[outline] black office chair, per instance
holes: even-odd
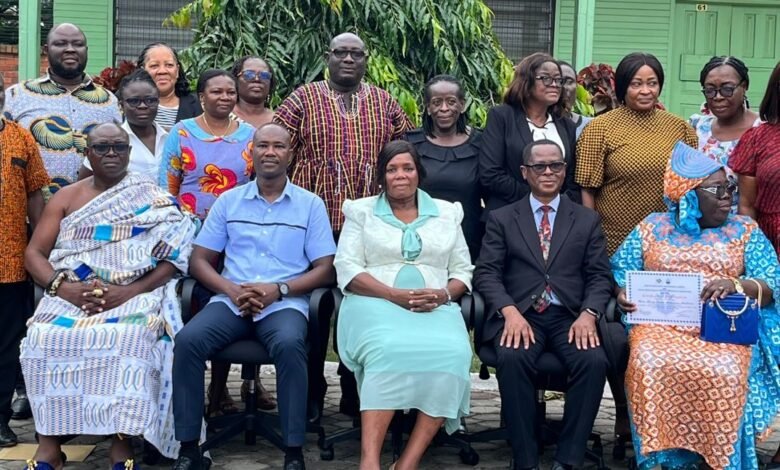
[[[537,363],[537,376],[535,382],[537,393],[536,412],[537,440],[539,444],[539,454],[543,453],[545,445],[556,442],[561,432],[556,426],[545,419],[546,405],[544,399],[545,391],[566,392],[568,384],[567,371],[556,355],[550,352],[543,352]],[[606,312],[599,321],[598,329],[601,342],[609,362],[610,369],[624,374],[628,359],[627,334],[617,315],[615,299],[611,299]],[[496,352],[494,348],[481,342],[484,325],[488,316],[483,298],[476,291],[472,297],[475,350],[482,363],[480,374],[481,379],[489,378],[488,366],[495,367],[497,362]],[[603,457],[603,446],[599,435],[592,432],[590,439],[593,443],[592,447],[586,450],[586,460],[594,462],[599,470],[608,470]],[[510,439],[508,433],[502,422],[502,427],[470,434],[465,438],[470,442],[485,442]]]
[[[449,435],[444,430],[440,430],[433,440],[433,445],[449,446],[459,449],[460,461],[467,465],[476,465],[479,461],[479,455],[463,437],[463,433],[459,432]],[[412,410],[409,414],[405,414],[401,411],[396,412],[389,428],[394,462],[399,458],[403,447],[403,435],[410,433],[415,421],[416,411]],[[329,461],[334,459],[334,445],[338,443],[353,440],[360,440],[361,436],[360,418],[355,418],[352,428],[337,432],[325,438],[322,442],[320,456],[322,460]],[[337,329],[339,314],[339,310],[343,295],[338,289],[334,289],[334,312],[335,318],[333,332],[333,349],[338,355],[337,336]],[[473,323],[470,296],[464,295],[461,299],[461,312],[467,327]]]

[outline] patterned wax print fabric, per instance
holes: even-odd
[[[341,207],[345,200],[362,198],[376,194],[375,169],[378,155],[384,145],[391,140],[399,139],[413,126],[396,101],[385,90],[363,83],[351,97],[351,107],[347,106],[342,95],[332,90],[325,80],[298,87],[275,111],[274,121],[284,125],[291,134],[294,159],[290,166],[290,176],[293,183],[318,195],[324,200],[334,232],[340,232],[343,221]]]
[[[176,197],[183,211],[196,215],[200,220],[204,220],[209,210],[219,196],[230,189],[250,181],[254,174],[252,155],[252,143],[254,128],[246,123],[239,123],[237,130],[231,134],[223,137],[214,136],[201,129],[193,118],[181,121],[172,128],[166,141],[160,166],[158,184]]]
[[[47,186],[50,180],[45,170],[36,144],[30,133],[19,124],[6,120],[0,115],[0,215],[0,244],[4,249],[0,258],[0,283],[11,283],[24,281],[28,278],[24,263],[24,254],[28,240],[27,229],[28,195]]]
[[[699,149],[709,157],[719,162],[725,167],[729,180],[736,184],[737,180],[736,176],[732,170],[728,167],[728,160],[740,140],[721,141],[714,137],[712,131],[712,126],[717,118],[710,114],[705,115],[695,114],[690,117],[690,123],[696,131],[699,142]],[[736,214],[738,207],[738,191],[735,191],[732,200],[732,213]],[[755,127],[761,124],[761,120],[757,118],[753,125]]]
[[[712,469],[757,470],[756,442],[767,435],[780,406],[780,371],[777,366],[780,353],[780,324],[776,307],[773,303],[762,308],[758,345],[748,346],[705,342],[699,338],[700,328],[646,324],[629,326],[629,346],[631,353],[626,374],[626,385],[637,461],[640,469],[648,469],[660,465],[673,469],[695,469],[701,456]],[[611,260],[616,282],[625,288],[627,271],[637,270],[703,273],[706,282],[720,278],[762,279],[776,294],[778,262],[771,244],[752,219],[731,214],[722,226],[700,230],[699,234],[685,233],[676,223],[672,212],[650,214],[631,232]]]
[[[85,155],[86,137],[91,129],[97,124],[111,122],[122,123],[122,118],[116,97],[102,87],[92,82],[88,75],[83,84],[70,92],[46,76],[26,81],[9,87],[6,91],[5,115],[10,119],[29,129],[38,145],[46,169],[51,181],[45,190],[48,197],[60,188],[76,181]]]
[[[28,324],[28,333],[21,346],[21,362],[37,433],[44,435],[114,435],[143,436],[166,456],[175,458],[179,444],[174,440],[171,404],[173,337],[183,327],[175,279],[153,291],[139,295],[116,308],[88,316],[78,307],[59,297],[44,296]],[[52,268],[72,270],[74,279],[90,283],[96,280],[113,285],[128,285],[153,270],[160,261],[168,261],[185,274],[195,227],[189,216],[181,213],[172,197],[142,175],[130,175],[61,221],[59,234],[49,258]]]
[[[697,138],[694,130],[683,120],[668,112],[657,110],[646,113],[641,113],[624,106],[595,118],[583,130],[577,144],[577,155],[575,179],[583,188],[593,190],[595,194],[595,208],[602,218],[602,224],[607,240],[608,253],[613,254],[628,233],[646,216],[666,209],[663,198],[663,175],[673,147],[680,140],[692,147],[697,148]]]
[[[780,254],[780,124],[773,124],[766,123],[746,131],[729,159],[729,164],[735,173],[756,178],[756,197],[754,205],[757,212],[757,221],[760,227],[772,242],[777,253]]]

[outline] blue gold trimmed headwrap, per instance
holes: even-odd
[[[665,201],[670,211],[675,213],[677,225],[685,232],[695,234],[701,233],[698,220],[702,215],[699,206],[698,198],[694,190],[708,177],[714,173],[724,168],[722,164],[703,153],[681,142],[677,142],[674,147],[664,177],[664,193]]]

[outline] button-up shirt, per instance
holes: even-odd
[[[6,90],[6,102],[5,113],[8,118],[19,123],[30,131],[38,146],[47,172],[51,180],[47,189],[50,194],[61,187],[76,181],[78,173],[85,155],[86,137],[90,129],[98,124],[112,122],[120,123],[122,119],[116,97],[102,87],[93,83],[89,75],[77,88],[70,92],[50,78],[48,74],[39,78],[25,81],[10,87]]]
[[[8,283],[24,281],[27,277],[24,265],[24,252],[28,241],[26,224],[28,195],[43,188],[49,181],[36,145],[30,133],[17,123],[7,121],[0,117],[0,189],[0,245],[3,249],[0,255],[0,283]]]
[[[124,122],[121,127],[128,133],[131,150],[129,157],[128,172],[142,174],[157,182],[158,178],[160,162],[162,158],[164,147],[168,132],[155,122],[154,125],[156,132],[154,152],[150,151],[148,147],[137,137],[128,123]],[[83,165],[92,172],[92,167],[87,158],[84,158]]]
[[[303,275],[315,260],[335,254],[336,247],[324,202],[316,195],[287,181],[282,195],[273,202],[269,202],[260,194],[256,179],[245,185],[229,190],[218,198],[212,207],[194,244],[213,251],[226,253],[222,277],[238,284],[248,282],[276,283],[290,281]],[[286,297],[271,304],[253,318],[257,322],[280,309],[293,308],[308,317],[309,295],[293,297]],[[224,293],[213,297],[211,302],[224,302],[239,316],[239,309]]]
[[[531,120],[527,118],[528,125],[534,141],[543,140],[550,140],[556,143],[560,147],[563,157],[565,157],[565,147],[564,145],[552,116],[548,114],[547,120],[543,127],[536,126]]]
[[[537,232],[539,232],[544,212],[541,209],[544,204],[552,208],[548,213],[548,219],[551,231],[551,237],[553,236],[554,224],[560,201],[560,195],[557,195],[549,204],[545,204],[536,199],[532,193],[529,198],[529,199],[536,226]],[[551,294],[551,304],[561,306],[562,304],[553,291]]]

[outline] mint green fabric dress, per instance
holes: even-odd
[[[347,295],[341,305],[338,327],[338,346],[341,360],[356,376],[362,411],[371,410],[396,410],[417,409],[430,416],[445,418],[445,428],[448,433],[455,432],[459,426],[460,418],[468,414],[470,399],[470,368],[472,353],[468,334],[457,304],[443,305],[428,313],[412,312],[384,299],[355,295]],[[400,270],[395,278],[394,287],[404,289],[427,288],[441,288],[445,286],[426,286],[423,276],[413,263],[426,247],[415,230],[432,217],[438,216],[437,209],[431,198],[425,194],[426,199],[420,198],[418,219],[407,225],[394,217],[384,197],[378,199],[374,214],[393,227],[403,230],[402,246],[398,247],[398,259],[407,262]],[[429,245],[435,244],[435,240],[428,240]]]

